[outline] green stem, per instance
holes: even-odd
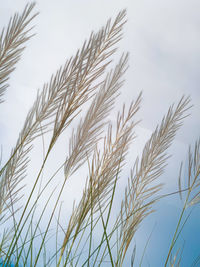
[[[47,160],[49,154],[51,149],[51,146],[49,146],[49,148],[47,152],[46,156],[43,162],[32,189],[30,194],[26,203],[23,211],[21,216],[16,230],[13,238],[9,247],[7,255],[3,263],[4,264],[5,264],[10,261],[11,256],[19,238],[23,229],[24,225],[24,223],[22,226],[20,230],[18,236],[17,233],[22,222],[24,216],[27,209],[32,196],[38,182],[41,174],[43,170]]]
[[[164,266],[166,267],[170,256],[173,248],[177,240],[176,237],[181,223],[184,213],[186,209],[188,200],[191,192],[191,188],[190,188],[187,195],[184,205],[184,207],[183,208],[180,216],[179,219],[174,235],[172,240],[171,243],[168,254],[166,259],[165,264]]]

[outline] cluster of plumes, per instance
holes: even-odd
[[[38,95],[26,118],[15,147],[12,151],[9,159],[5,165],[1,168],[1,218],[6,217],[4,211],[14,210],[13,206],[19,199],[20,184],[26,175],[26,171],[29,159],[28,154],[32,148],[33,140],[48,131],[52,130],[52,136],[46,157],[47,157],[52,148],[63,131],[69,126],[72,121],[80,112],[83,104],[96,94],[91,106],[86,115],[85,120],[80,122],[77,132],[72,134],[69,151],[69,155],[66,161],[65,168],[65,172],[66,178],[73,173],[86,160],[88,153],[92,152],[105,125],[104,121],[113,107],[115,99],[119,93],[118,91],[123,83],[122,77],[127,67],[127,63],[128,55],[123,55],[115,69],[106,74],[106,78],[102,78],[106,68],[112,60],[111,57],[117,49],[115,46],[122,37],[122,28],[125,22],[125,9],[117,15],[114,21],[109,20],[104,28],[96,33],[91,34],[88,41],[85,41],[81,49],[77,51],[76,55],[69,60],[51,77],[50,82],[44,85],[42,90]],[[1,52],[2,76],[1,74],[2,95],[7,87],[5,83],[19,58],[24,47],[20,47],[31,37],[27,34],[31,31],[26,29],[28,25],[36,15],[29,16],[35,4],[31,4],[26,6],[21,16],[17,14],[12,17],[7,27],[6,36],[2,32],[1,39],[2,47]],[[39,179],[38,175],[35,186]],[[97,94],[96,89],[100,89]],[[70,168],[70,174],[68,172]]]
[[[1,206],[5,206],[9,208],[9,204],[5,205],[5,201],[12,199],[12,203],[16,201],[17,194],[13,191],[20,182],[21,182],[25,175],[28,162],[28,153],[31,149],[33,140],[50,129],[53,129],[53,133],[49,150],[51,149],[60,135],[77,115],[80,111],[82,104],[89,100],[101,83],[95,83],[103,74],[107,66],[111,61],[110,57],[116,50],[115,44],[122,38],[121,30],[124,23],[125,11],[121,11],[118,15],[113,23],[109,20],[106,25],[98,33],[92,33],[88,41],[84,42],[82,49],[78,50],[77,54],[73,57],[51,77],[50,82],[45,84],[42,90],[38,95],[26,118],[23,128],[21,131],[15,147],[12,151],[10,158],[5,166],[1,170],[1,193],[2,195],[1,202],[4,201]],[[35,4],[29,4],[25,9],[22,16],[15,15],[8,27],[9,28],[16,24],[16,17],[21,22],[16,25],[22,28],[25,32],[17,31],[18,34],[23,34],[23,39],[19,39],[17,43],[19,47],[28,37],[24,38],[29,31],[25,31],[25,27],[30,20],[27,21],[23,18],[27,18],[32,9]],[[113,83],[117,83],[117,81],[123,73],[117,73],[117,69],[115,73],[118,77],[113,77]],[[113,91],[118,89],[123,84],[115,84]],[[126,64],[127,56],[125,56],[121,63],[119,64]],[[111,100],[113,96],[110,95],[111,105],[113,100]],[[3,63],[9,65],[9,61]],[[97,122],[100,118],[95,118]],[[108,107],[109,99],[106,104]],[[105,111],[105,117],[108,112]]]
[[[117,242],[118,252],[115,260],[110,256],[112,265],[122,266],[126,254],[134,235],[143,219],[152,211],[152,206],[156,200],[156,194],[162,186],[157,179],[163,172],[167,162],[168,156],[166,151],[171,144],[189,109],[189,98],[183,97],[176,107],[170,107],[167,114],[151,136],[144,148],[141,159],[137,158],[132,169],[121,207],[111,234],[108,236],[106,231],[109,215],[106,224],[104,224],[103,214],[107,207],[111,209],[117,181],[124,166],[129,147],[135,137],[134,128],[137,123],[134,118],[140,107],[141,99],[141,94],[130,105],[128,109],[123,104],[122,111],[118,113],[115,126],[109,122],[107,118],[114,106],[115,101],[124,82],[123,77],[128,65],[128,55],[123,53],[117,65],[105,74],[115,52],[117,44],[122,37],[122,29],[125,22],[126,11],[124,10],[119,13],[114,21],[108,20],[107,24],[96,33],[92,33],[89,38],[77,52],[75,56],[70,58],[51,78],[49,82],[44,84],[28,114],[15,146],[7,162],[0,170],[0,218],[3,222],[16,212],[14,204],[22,197],[21,192],[29,161],[29,153],[33,146],[33,141],[44,133],[51,132],[51,137],[44,161],[39,170],[28,200],[24,206],[21,218],[15,225],[14,234],[6,255],[4,264],[10,261],[11,256],[17,249],[19,240],[22,239],[21,233],[28,220],[26,216],[26,210],[30,208],[29,216],[38,202],[40,195],[36,200],[34,205],[30,207],[30,200],[40,179],[50,153],[60,136],[70,125],[74,118],[78,117],[81,111],[82,105],[90,100],[90,105],[84,118],[80,119],[77,128],[73,130],[69,143],[69,148],[64,165],[64,176],[62,185],[42,238],[41,245],[37,252],[34,266],[36,266],[47,237],[48,231],[58,206],[67,181],[83,164],[87,163],[89,172],[82,196],[78,204],[74,205],[64,236],[62,244],[55,255],[60,255],[56,265],[59,266],[66,251],[67,255],[64,266],[68,264],[69,257],[72,252],[74,243],[79,237],[80,232],[87,227],[88,220],[93,215],[102,220],[104,231],[102,238],[103,243],[106,238],[108,248],[110,252],[109,244],[114,232],[120,229],[120,233]],[[0,103],[5,90],[8,86],[8,79],[24,49],[23,45],[31,36],[27,27],[37,14],[31,15],[34,4],[28,4],[21,15],[16,14],[11,18],[7,27],[0,36]],[[199,156],[200,141],[195,145],[195,157],[189,151],[188,183],[189,193],[199,186],[200,161]],[[39,223],[48,204],[48,200],[31,237],[31,246],[39,228]],[[199,203],[199,192],[191,198],[189,204]],[[17,265],[28,235],[25,238],[17,256]],[[7,236],[6,231],[2,238],[2,244],[6,244]],[[25,265],[29,259],[30,246],[26,255]],[[179,178],[179,187],[181,192],[181,178]],[[0,255],[4,251],[1,244]],[[88,265],[91,256],[89,252]],[[28,229],[33,226],[30,222]],[[107,128],[107,135],[103,134]],[[101,244],[97,255],[101,249]]]

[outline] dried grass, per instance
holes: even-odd
[[[80,264],[89,266],[102,265],[105,258],[109,259],[110,266],[122,266],[137,230],[143,221],[153,210],[154,203],[160,199],[157,195],[162,186],[158,179],[163,173],[169,157],[167,151],[188,113],[190,106],[190,98],[182,97],[176,106],[172,105],[145,145],[141,157],[136,159],[131,170],[124,196],[121,202],[121,209],[113,226],[109,226],[113,203],[116,193],[116,186],[126,162],[126,158],[129,148],[135,137],[135,127],[138,122],[134,118],[141,105],[141,94],[130,105],[128,109],[123,104],[122,111],[118,113],[115,124],[109,122],[107,118],[113,108],[120,89],[124,82],[123,76],[128,66],[128,54],[123,54],[118,63],[113,69],[107,70],[121,38],[126,13],[124,9],[119,13],[114,21],[108,20],[107,24],[96,33],[92,33],[80,50],[52,75],[50,81],[44,84],[28,114],[15,146],[12,150],[9,158],[0,171],[0,221],[5,230],[1,233],[0,254],[3,266],[8,266],[12,261],[17,266],[39,266],[42,255],[45,259],[44,266],[76,266]],[[0,102],[5,91],[8,87],[8,80],[23,52],[25,42],[31,38],[29,25],[37,14],[32,15],[35,3],[26,6],[21,15],[15,14],[0,36]],[[42,172],[47,164],[47,160],[62,133],[67,130],[75,118],[79,118],[82,106],[86,103],[90,104],[84,118],[80,119],[77,128],[73,130],[69,143],[69,147],[65,162],[61,165],[64,170],[63,184],[60,188],[50,214],[46,214],[46,209],[52,197],[54,190],[50,195],[43,207],[39,218],[35,218],[36,210],[41,198],[45,193],[45,186],[38,194],[36,200],[32,201],[38,185],[42,178]],[[56,250],[50,258],[46,259],[46,246],[50,232],[50,227],[58,209],[61,204],[60,199],[64,192],[67,181],[86,163],[88,167],[88,175],[80,201],[73,205],[72,214],[68,216],[68,223],[63,227],[60,223],[61,209],[60,207],[55,234]],[[180,266],[181,258],[179,251],[173,256],[172,251],[180,233],[186,221],[182,222],[184,212],[189,206],[199,204],[200,150],[200,140],[195,144],[194,155],[190,148],[188,160],[188,183],[187,193],[183,208],[166,260],[165,265]],[[24,182],[26,178],[30,152],[33,147],[33,141],[42,135],[44,139],[46,132],[50,133],[50,141],[42,164],[38,169],[38,173],[27,200],[23,195]],[[93,249],[92,242],[95,232],[101,224],[102,234],[101,241]],[[88,257],[80,259],[83,254],[80,246],[84,243],[83,247],[88,246]],[[24,204],[20,210],[20,216],[16,216],[18,210],[17,202],[22,198]],[[183,200],[181,174],[180,170],[179,185],[179,192]],[[40,229],[41,219],[46,218],[46,229]],[[62,244],[58,244],[59,229],[63,231]],[[136,251],[135,247],[130,262],[133,267]],[[46,185],[56,178],[53,174]],[[8,222],[8,232],[4,222]],[[117,255],[113,252],[117,247]],[[39,235],[41,242],[36,239]],[[37,220],[36,226],[32,223]],[[116,238],[114,233],[119,233]]]

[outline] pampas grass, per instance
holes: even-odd
[[[126,21],[126,11],[122,10],[114,20],[109,20],[97,33],[92,33],[75,55],[71,58],[52,75],[50,81],[43,85],[27,115],[23,126],[16,143],[7,160],[0,170],[0,217],[1,229],[0,256],[2,266],[8,266],[13,263],[17,266],[41,266],[42,257],[44,266],[103,266],[105,259],[109,262],[109,266],[124,266],[126,257],[130,257],[128,252],[131,247],[133,252],[129,262],[133,267],[136,250],[132,242],[135,234],[145,218],[154,211],[154,205],[162,196],[157,195],[163,186],[159,180],[165,169],[169,157],[168,150],[184,120],[189,115],[190,103],[190,98],[183,96],[177,104],[171,106],[144,146],[142,154],[138,156],[130,171],[120,209],[113,224],[111,224],[111,215],[117,192],[116,188],[126,164],[126,156],[132,143],[136,137],[136,126],[139,122],[135,117],[140,108],[142,97],[141,93],[128,107],[124,104],[118,114],[115,122],[111,123],[108,118],[114,107],[115,101],[124,82],[124,75],[128,66],[128,53],[123,53],[114,68],[111,63],[122,35],[123,26]],[[0,102],[3,102],[3,96],[9,86],[8,80],[23,52],[25,43],[33,36],[32,29],[29,25],[36,15],[33,3],[26,6],[22,14],[15,14],[3,30],[0,36]],[[179,194],[184,203],[169,250],[166,254],[165,266],[180,266],[181,259],[179,251],[174,251],[175,244],[186,222],[183,217],[186,209],[199,203],[200,147],[200,142],[197,141],[194,149],[189,149],[188,164],[188,173],[187,190],[182,185],[181,169],[179,179]],[[65,225],[61,224],[62,205],[61,198],[65,191],[69,179],[75,179],[75,175],[82,166],[87,167],[88,173],[80,200],[72,205],[72,213],[64,215],[68,218]],[[41,183],[43,172],[48,162],[49,155],[54,153],[54,148],[63,133],[67,131],[75,120],[79,121],[77,127],[72,131],[67,154],[59,169],[47,180],[45,185]],[[47,135],[49,143],[42,163],[38,170],[28,197],[23,194],[31,153],[35,140],[41,137],[46,139]],[[56,179],[56,174],[63,168],[63,178],[60,187],[47,194],[46,187]],[[55,251],[51,251],[51,257],[47,257],[48,243],[49,236],[54,239]],[[96,231],[100,232],[100,239],[98,244],[93,242]],[[54,218],[58,221],[56,227],[52,232],[51,226]],[[88,109],[83,118],[80,111],[87,106]],[[45,197],[46,202],[41,204],[41,199]],[[37,208],[41,206],[41,211],[37,214]],[[45,219],[45,227],[40,223]],[[50,206],[53,195],[55,200]],[[87,247],[87,254],[82,252]],[[47,206],[51,212],[47,214]]]

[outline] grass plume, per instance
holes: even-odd
[[[1,33],[0,38],[0,103],[3,102],[2,97],[5,91],[9,87],[8,82],[10,74],[15,70],[15,65],[20,59],[22,53],[25,47],[25,43],[33,36],[33,34],[29,34],[32,29],[29,25],[34,18],[38,15],[38,13],[32,14],[32,10],[34,9],[35,3],[30,3],[32,4],[27,4],[22,13],[22,14],[15,13],[10,19],[7,27],[4,27]]]

